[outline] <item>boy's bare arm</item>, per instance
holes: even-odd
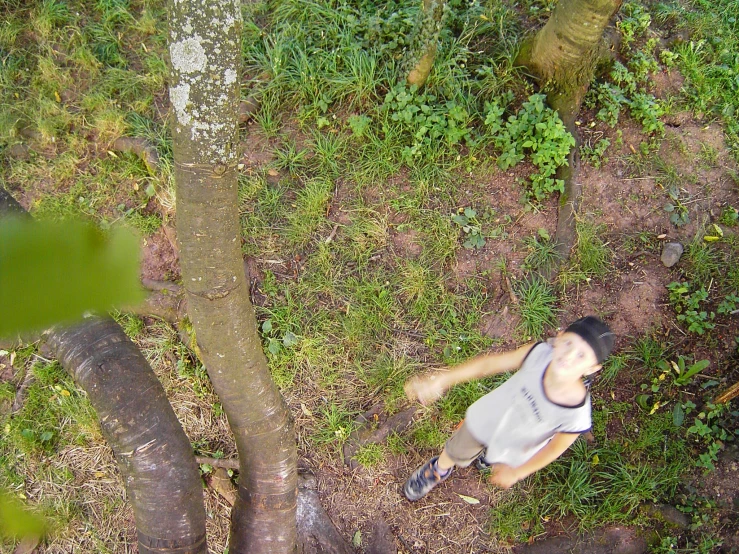
[[[573,433],[556,433],[549,442],[525,463],[515,468],[504,464],[495,465],[494,471],[490,478],[491,482],[503,488],[508,488],[517,482],[548,465],[562,455],[575,441],[579,436],[579,434]]]
[[[405,383],[405,391],[410,400],[417,399],[423,404],[432,403],[437,399],[449,388],[457,384],[492,375],[512,371],[519,368],[534,344],[530,343],[513,351],[502,353],[479,356],[469,361],[454,367],[433,372],[429,374],[412,378]]]

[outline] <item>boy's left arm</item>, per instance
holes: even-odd
[[[490,478],[490,482],[503,488],[506,489],[538,470],[548,465],[562,455],[575,441],[579,436],[579,434],[573,433],[556,433],[549,442],[525,463],[520,466],[514,468],[505,464],[496,464],[493,468],[493,472]]]

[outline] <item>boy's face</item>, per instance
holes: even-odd
[[[560,376],[569,376],[576,378],[593,373],[601,368],[594,351],[590,345],[579,334],[568,332],[563,332],[556,337],[554,343],[554,349],[552,361],[549,368]]]

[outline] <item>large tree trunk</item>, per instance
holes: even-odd
[[[564,124],[576,139],[576,144],[568,159],[569,166],[562,167],[556,177],[565,181],[564,192],[560,198],[556,239],[557,249],[564,259],[568,258],[576,240],[575,218],[580,202],[581,186],[578,181],[580,137],[575,122],[585,95],[593,78],[598,62],[608,54],[607,44],[603,37],[607,26],[622,4],[622,0],[559,0],[546,25],[535,35],[524,43],[517,59],[517,63],[526,67],[546,92],[549,105],[557,111]]]
[[[64,368],[85,391],[99,418],[103,432],[117,459],[134,513],[138,537],[138,551],[143,554],[207,554],[202,484],[189,440],[182,429],[157,378],[146,360],[120,327],[113,320],[94,317],[72,327],[51,330],[47,342]],[[30,217],[5,189],[0,188],[0,219],[9,215]]]
[[[444,16],[446,12],[446,0],[423,0],[422,9],[419,13],[417,24],[404,62],[404,69],[408,74],[406,80],[408,85],[415,85],[419,87],[424,85],[432,69],[438,46],[439,36],[443,26]]]
[[[233,0],[174,0],[170,5],[170,53],[172,69],[170,97],[174,110],[173,130],[175,167],[177,228],[183,282],[199,350],[234,433],[240,461],[239,493],[232,514],[230,552],[251,554],[293,552],[296,547],[297,454],[292,421],[285,403],[271,378],[256,326],[256,320],[243,267],[237,196],[237,164],[241,13],[240,2]]]
[[[193,454],[192,447],[169,403],[163,388],[144,357],[118,324],[110,319],[94,317],[76,326],[54,330],[49,335],[48,342],[63,367],[86,392],[99,418],[103,432],[117,459],[134,513],[138,538],[138,549],[141,554],[176,554],[207,553],[202,483]]]

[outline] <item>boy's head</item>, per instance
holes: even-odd
[[[615,336],[604,322],[593,316],[586,316],[574,322],[569,326],[555,339],[553,361],[556,371],[571,373],[580,376],[589,374],[599,370],[603,361],[607,358],[614,345]]]

